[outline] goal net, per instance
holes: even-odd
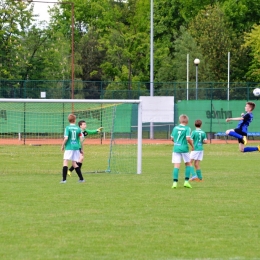
[[[97,173],[101,172],[124,173],[141,173],[141,145],[142,127],[133,127],[133,122],[138,122],[138,125],[142,125],[138,118],[139,100],[76,100],[24,99],[0,99],[1,104],[0,113],[0,153],[9,153],[9,156],[13,158],[11,167],[6,166],[4,171],[7,172],[15,171],[14,163],[18,165],[21,157],[28,157],[30,161],[29,166],[25,163],[19,166],[20,172],[26,172],[30,166],[36,171],[48,171],[48,164],[56,164],[59,171],[61,167],[63,154],[60,149],[62,142],[65,128],[69,123],[67,118],[70,113],[76,114],[77,120],[77,124],[81,119],[87,122],[87,130],[95,130],[100,127],[103,127],[103,131],[98,134],[89,133],[84,142],[84,160],[82,168],[82,173]],[[39,158],[42,160],[48,160],[44,169],[40,167],[38,162]]]

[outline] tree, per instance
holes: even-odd
[[[62,34],[58,32],[57,33],[47,28],[38,28],[34,25],[29,28],[22,39],[22,48],[19,53],[20,57],[23,61],[23,65],[20,70],[20,74],[23,80],[29,79],[32,80],[36,80],[43,79],[47,80],[68,79],[69,77],[70,68],[68,66],[70,58],[69,53],[69,44],[64,38]]]
[[[159,41],[169,48],[169,55],[173,56],[172,55],[174,51],[174,43],[179,34],[179,31],[182,26],[186,27],[193,18],[196,17],[199,12],[205,7],[209,5],[213,5],[216,1],[209,0],[205,0],[197,1],[195,5],[193,0],[170,0],[172,1],[164,0],[159,0],[154,2],[154,37],[155,41]]]
[[[219,5],[215,6],[208,6],[205,10],[201,10],[194,20],[193,19],[189,26],[189,31],[194,39],[195,39],[211,72],[211,81],[227,81],[227,58],[228,52],[231,52],[233,58],[232,65],[235,68],[242,65],[238,63],[242,58],[245,53],[240,50],[241,38],[237,37],[233,30],[224,13],[221,9]]]
[[[260,18],[260,1],[258,0],[241,0],[237,1],[231,0],[225,0],[222,5],[222,9],[224,12],[229,22],[231,23],[234,30],[237,34],[242,34],[245,32],[249,32],[254,24],[259,22]]]
[[[80,52],[80,58],[79,63],[82,68],[82,72],[81,76],[83,80],[89,81],[93,80],[94,81],[100,81],[102,77],[100,65],[102,62],[105,55],[105,53],[99,49],[101,48],[101,47],[98,40],[98,33],[92,30],[89,31],[89,32],[82,37],[78,45],[78,52]]]
[[[101,37],[100,42],[102,45],[103,49],[106,53],[105,61],[102,63],[101,67],[103,71],[103,79],[113,80],[118,79],[129,82],[128,88],[131,89],[131,83],[134,79],[137,81],[143,81],[148,80],[149,76],[148,66],[147,66],[149,59],[149,39],[147,19],[148,15],[147,5],[149,1],[141,2],[134,0],[119,5],[115,3],[113,5],[113,10],[112,23],[110,20],[111,27],[106,29],[103,36]],[[128,74],[124,73],[127,68]]]
[[[81,69],[81,73],[76,74],[84,81],[88,81],[84,85],[84,92],[85,98],[99,98],[100,96],[99,90],[100,86],[97,82],[102,80],[102,70],[100,66],[104,59],[105,55],[104,51],[100,51],[100,45],[98,41],[98,34],[94,30],[90,30],[89,32],[82,37],[77,47],[77,52],[79,56],[79,59],[77,63]]]
[[[166,59],[162,62],[162,66],[159,70],[158,75],[158,81],[186,81],[187,77],[187,54],[189,54],[189,79],[195,81],[195,70],[193,62],[195,58],[200,58],[201,62],[199,66],[200,68],[200,81],[208,81],[211,77],[209,69],[203,57],[202,51],[198,46],[197,42],[195,40],[190,34],[188,30],[184,27],[180,27],[180,35],[174,43],[174,48],[175,50],[173,59]]]
[[[20,59],[18,54],[22,47],[21,39],[24,34],[27,27],[30,26],[32,17],[32,10],[30,7],[28,10],[28,4],[23,2],[19,2],[10,0],[6,1],[4,0],[0,0],[0,7],[1,5],[0,14],[0,74],[0,78],[5,79],[19,79],[20,77],[19,73],[22,60]]]
[[[260,25],[254,25],[250,33],[245,33],[245,42],[243,46],[250,49],[250,54],[252,57],[252,61],[247,74],[248,78],[253,81],[260,82],[260,40],[259,42],[260,36]]]
[[[196,17],[199,12],[207,6],[215,4],[215,1],[211,0],[207,0],[197,1],[195,5],[193,0],[159,0],[154,2],[154,33],[155,51],[154,55],[155,71],[155,78],[161,81],[168,80],[176,80],[179,76],[175,76],[175,71],[171,68],[174,66],[175,54],[180,51],[176,52],[175,48],[176,46],[175,41],[180,37],[181,33],[181,27],[187,27],[190,22]]]
[[[127,32],[127,27],[122,26],[122,31],[116,30],[111,30],[111,33],[102,39],[103,48],[106,50],[106,60],[102,63],[101,67],[103,71],[103,78],[113,80],[117,77],[123,81],[127,81],[131,82],[134,78],[139,81],[143,81],[147,80],[149,74],[148,73],[146,64],[148,50],[147,35],[141,32],[134,35],[130,32]],[[126,67],[128,71],[126,78],[125,69]]]

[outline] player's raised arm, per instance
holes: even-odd
[[[89,135],[93,135],[99,133],[103,130],[103,127],[100,127],[94,130],[91,130],[87,129],[82,132],[85,137]]]
[[[97,130],[98,134],[99,133],[103,130],[103,127],[99,127]]]
[[[226,122],[233,121],[239,121],[245,119],[242,117],[239,117],[235,118],[228,118],[227,117]]]

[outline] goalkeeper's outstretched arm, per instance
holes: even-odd
[[[86,130],[82,132],[85,138],[87,135],[91,135],[99,133],[103,130],[103,127],[99,127],[98,129],[94,130],[90,130],[86,129]]]
[[[103,127],[99,127],[97,130],[98,134],[99,133],[103,130]]]

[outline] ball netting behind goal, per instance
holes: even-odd
[[[123,173],[137,173],[138,132],[137,129],[132,127],[132,123],[135,122],[138,115],[138,103],[132,102],[125,103],[115,102],[107,102],[89,100],[75,101],[67,100],[63,101],[41,100],[5,100],[5,102],[1,102],[0,121],[0,147],[3,145],[8,152],[8,145],[16,145],[31,146],[26,150],[27,156],[42,156],[48,152],[48,145],[51,153],[56,150],[60,154],[60,148],[63,138],[65,128],[69,123],[67,118],[70,113],[76,114],[77,119],[77,123],[81,120],[86,121],[88,130],[94,130],[103,126],[103,131],[98,134],[89,134],[84,141],[84,161],[82,169],[82,173],[98,173],[102,172]],[[96,148],[93,149],[93,145],[97,147],[102,145],[102,149]],[[58,170],[61,163],[59,160],[57,167]],[[88,145],[91,145],[92,149],[88,149]],[[98,164],[96,162],[98,157]],[[43,169],[36,169],[40,171]]]

